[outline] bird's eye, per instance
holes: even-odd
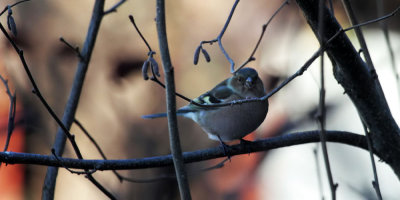
[[[238,77],[238,80],[241,84],[244,80],[243,77]]]

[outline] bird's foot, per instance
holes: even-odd
[[[228,160],[231,161],[231,156],[228,149],[230,148],[230,146],[223,142],[220,136],[218,136],[221,147],[222,146],[224,153],[225,156],[227,156]]]

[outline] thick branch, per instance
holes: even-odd
[[[103,16],[104,0],[96,0],[90,24],[84,45],[81,53],[82,57],[79,62],[73,83],[70,95],[66,105],[62,121],[64,125],[68,129],[70,129],[72,123],[76,112],[86,73],[94,46],[96,39],[97,34],[99,29],[101,20]],[[58,172],[58,168],[49,167],[46,174],[43,191],[42,198],[45,199],[54,199],[54,192],[56,179]],[[56,155],[61,156],[64,150],[66,139],[66,137],[63,130],[59,128],[57,132],[56,138],[53,147],[55,150]]]
[[[173,164],[171,155],[152,157],[137,159],[115,160],[84,160],[68,158],[63,158],[59,157],[58,159],[53,156],[26,153],[0,152],[0,162],[11,164],[25,164],[44,165],[58,167],[64,167],[80,169],[114,170],[140,169],[160,167],[170,166]],[[319,131],[306,131],[308,132],[294,133],[266,139],[258,140],[245,145],[233,145],[228,150],[230,155],[248,154],[249,152],[257,152],[264,151],[297,145],[311,143],[320,141]],[[340,131],[326,131],[327,141],[345,144],[360,148],[368,151],[367,142],[365,136],[348,132]],[[217,158],[226,157],[225,152],[219,147],[218,147],[190,152],[185,152],[183,155],[183,161],[186,163],[192,163]],[[234,158],[232,162],[235,162]]]
[[[342,86],[355,105],[358,111],[360,116],[370,130],[374,149],[381,155],[381,159],[389,164],[400,179],[400,176],[400,141],[400,130],[393,118],[382,91],[379,85],[379,81],[375,71],[370,72],[364,61],[361,58],[346,35],[342,33],[332,41],[326,51],[331,60],[334,65],[334,75],[337,80]],[[302,10],[309,24],[318,38],[324,41],[328,39],[338,31],[342,28],[328,9],[324,6],[324,31],[320,36],[318,33],[318,0],[296,0]]]
[[[171,152],[173,156],[173,161],[178,184],[181,198],[183,200],[187,200],[191,199],[189,184],[187,178],[186,172],[184,166],[182,152],[181,148],[177,123],[176,106],[175,88],[174,77],[174,70],[171,61],[169,53],[167,37],[166,29],[165,8],[165,0],[156,0],[156,19],[157,29],[160,51],[160,53],[165,74],[166,92],[166,96],[168,125],[170,146]]]

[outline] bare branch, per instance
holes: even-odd
[[[0,22],[0,28],[1,30],[13,47],[18,54],[21,61],[31,83],[34,89],[33,90],[34,93],[45,107],[49,113],[57,123],[60,128],[57,135],[61,136],[62,140],[55,144],[54,147],[56,155],[61,155],[63,151],[66,139],[68,138],[76,154],[79,159],[83,159],[82,155],[75,141],[75,137],[69,132],[69,128],[61,121],[55,113],[42,95],[32,75],[26,62],[23,54],[23,50],[19,49],[18,47],[8,34],[2,24]],[[46,178],[43,190],[42,199],[54,199],[54,194],[55,182],[57,174],[57,169],[49,167],[50,173],[46,174]],[[106,195],[111,198],[115,198],[89,174],[87,174],[88,179]],[[99,2],[104,4],[104,1],[96,1],[96,3]]]
[[[127,181],[133,183],[149,183],[167,180],[176,179],[176,175],[174,174],[167,174],[152,178],[142,178],[144,179],[136,178],[132,178],[121,176],[121,178],[125,181]],[[198,170],[194,171],[188,171],[188,175],[191,176],[213,170],[222,168],[223,166],[224,168],[224,163],[228,161],[229,159],[227,158],[213,166]]]
[[[201,41],[199,46],[202,48],[202,45],[205,44],[213,44],[214,42],[218,42],[218,44],[222,52],[230,63],[231,73],[233,73],[235,72],[234,67],[235,63],[234,62],[224,48],[222,44],[222,38],[229,24],[235,10],[240,0],[236,0],[225,23],[221,31],[217,37],[215,39],[207,41]]]
[[[82,61],[83,57],[81,54],[78,46],[74,47],[69,43],[62,37],[60,37],[59,40],[66,45],[68,46],[66,47],[68,47],[75,52],[78,57],[78,59],[79,57]]]
[[[382,197],[379,185],[379,182],[376,168],[375,161],[373,153],[373,149],[371,137],[370,133],[365,123],[361,120],[364,130],[365,133],[369,151],[371,163],[372,168],[374,177],[374,181],[372,181],[373,188],[374,188],[377,195],[378,200],[382,200]]]
[[[175,88],[174,81],[174,72],[170,58],[166,33],[165,6],[165,0],[156,0],[156,21],[158,36],[161,57],[165,74],[166,89],[166,93],[167,113],[169,133],[170,143],[170,147],[173,157],[173,161],[181,198],[183,200],[187,200],[191,199],[190,189],[188,184],[187,175],[184,166],[182,152],[181,148],[177,123],[176,108]]]
[[[338,185],[334,183],[332,172],[330,164],[328,151],[326,141],[326,135],[325,131],[326,119],[325,95],[325,84],[324,61],[324,53],[325,52],[321,51],[319,57],[320,55],[320,92],[319,101],[318,116],[317,118],[320,130],[321,145],[324,162],[330,188],[331,194],[331,199],[336,200],[336,192]],[[321,35],[324,31],[324,11],[323,7],[325,6],[326,0],[319,0],[318,11],[318,34]],[[320,47],[325,43],[321,38],[320,43]]]
[[[318,144],[316,144],[313,150],[314,155],[316,172],[318,183],[318,189],[321,196],[321,198],[322,200],[326,199],[324,197],[323,191],[322,178],[320,168],[319,162],[319,158],[318,154],[319,154]]]
[[[7,136],[5,145],[3,151],[7,151],[11,137],[12,134],[15,126],[16,107],[16,94],[14,90],[14,94],[12,94],[8,84],[8,81],[3,78],[4,77],[0,75],[0,78],[4,85],[6,89],[6,92],[10,100],[9,115],[8,119]]]
[[[250,62],[255,60],[254,55],[256,52],[258,48],[265,33],[266,29],[270,23],[274,18],[283,8],[285,6],[289,4],[289,0],[285,0],[281,5],[273,14],[269,19],[266,24],[265,23],[262,27],[262,31],[260,36],[258,40],[254,49],[247,60],[238,68],[234,71],[236,72],[245,66]]]
[[[86,169],[85,171],[85,169],[82,171],[73,170],[67,167],[63,166],[61,166],[65,169],[70,172],[70,173],[79,175],[86,174],[86,175],[95,173],[97,171],[96,169],[92,170],[88,170]],[[61,161],[57,155],[55,154],[55,150],[53,149],[51,149],[52,154],[56,160],[60,162]]]
[[[399,12],[400,8],[400,6],[395,9],[395,10],[388,14],[371,20],[351,26],[351,27],[344,29],[345,32],[349,30],[364,26],[379,22],[380,22],[394,16]]]
[[[43,165],[59,167],[65,167],[79,169],[115,170],[138,169],[161,167],[169,166],[173,165],[172,156],[170,155],[151,157],[136,159],[112,160],[92,160],[86,159],[84,160],[68,158],[63,158],[59,157],[60,162],[54,158],[54,156],[26,153],[4,152],[0,152],[0,162],[3,162],[11,164],[24,164]],[[229,154],[233,156],[243,154],[248,154],[250,149],[251,149],[250,153],[257,152],[266,151],[279,148],[297,145],[312,143],[320,141],[319,133],[318,129],[313,131],[297,132],[275,137],[253,141],[249,149],[247,145],[239,144],[230,146],[228,150]],[[342,131],[331,131],[327,130],[326,133],[328,142],[332,142],[350,145],[361,149],[368,150],[367,142],[365,136],[358,134]],[[183,157],[185,163],[190,163],[208,160],[218,158],[226,157],[225,152],[219,147],[212,148],[190,152],[184,152]],[[377,156],[381,157],[381,155],[374,151]],[[235,162],[234,158],[231,162]]]
[[[400,99],[400,76],[397,70],[396,60],[395,58],[391,40],[389,34],[387,23],[384,21],[382,21],[379,23],[381,28],[384,35],[385,40],[389,53],[392,69],[394,75],[397,83],[397,90],[398,88],[397,94]],[[384,14],[384,2],[381,0],[376,0],[377,6],[377,10],[378,16],[383,16]]]
[[[145,38],[136,24],[133,16],[131,15],[129,15],[129,18],[131,22],[141,38],[143,40],[147,47],[149,51],[149,52],[153,52],[153,49],[152,51],[151,47]]]
[[[344,34],[340,34],[334,41],[332,41],[326,51],[329,57],[334,64],[333,69],[335,78],[342,86],[347,94],[353,102],[361,117],[365,122],[371,133],[374,148],[382,155],[382,159],[392,167],[398,177],[400,178],[400,158],[399,160],[400,150],[398,147],[400,144],[400,130],[391,113],[385,98],[382,94],[380,86],[375,82],[379,81],[377,76],[371,74],[366,65],[360,57],[348,37]],[[318,35],[318,7],[315,0],[295,0],[302,10],[307,21],[317,37],[323,40],[331,37],[342,29],[340,25],[324,6],[326,10],[324,17],[324,26],[327,27],[322,35]],[[356,27],[381,20],[388,16],[384,17],[354,26]]]
[[[61,156],[64,150],[66,139],[66,134],[70,128],[73,122],[79,101],[84,82],[84,81],[94,47],[101,21],[104,16],[104,0],[95,0],[94,6],[90,23],[84,44],[81,53],[82,56],[79,61],[69,98],[65,107],[61,125],[57,132],[57,133],[53,147],[57,156]],[[54,199],[54,193],[56,180],[58,172],[58,168],[52,167],[48,167],[44,183],[42,194],[42,199]],[[91,174],[88,174],[87,177],[95,186],[107,196],[112,199],[116,198],[93,178]],[[74,137],[70,137],[67,135],[70,141],[74,141]],[[78,154],[78,158],[83,159],[82,155]],[[76,142],[75,144],[77,149]],[[74,145],[74,143],[70,142]]]
[[[228,106],[231,106],[236,104],[240,104],[261,101],[266,101],[270,97],[276,93],[293,80],[297,77],[302,75],[315,60],[319,57],[320,53],[325,51],[329,44],[341,34],[348,31],[358,27],[369,25],[386,19],[395,15],[399,11],[400,7],[396,9],[396,10],[389,14],[376,19],[365,22],[349,27],[345,29],[341,29],[337,32],[318,49],[306,62],[299,70],[284,81],[280,85],[269,92],[266,96],[259,98],[246,99],[233,101],[231,102],[208,105],[200,104],[185,96],[179,93],[175,93],[175,95],[192,104],[200,107],[209,108]],[[157,79],[153,72],[153,77],[149,79],[159,84],[161,87],[165,88],[165,85]],[[196,51],[202,48],[199,44]],[[211,43],[216,41],[208,41]],[[282,4],[282,6],[284,5],[286,4]],[[146,71],[147,73],[147,68]]]
[[[12,45],[19,56],[24,68],[33,87],[33,91],[34,93],[45,107],[48,112],[57,123],[59,125],[63,132],[61,133],[66,135],[70,141],[78,158],[82,156],[79,149],[74,140],[74,137],[64,125],[61,121],[47,102],[41,93],[33,77],[27,64],[23,54],[23,50],[19,49],[18,47],[8,34],[7,32],[1,23],[0,24],[0,29]]]
[[[105,154],[101,148],[96,141],[87,130],[80,122],[79,120],[75,119],[74,118],[74,122],[82,131],[88,138],[93,144],[104,160],[107,160],[107,158]],[[112,170],[113,172],[119,180],[121,183],[122,181],[122,177],[117,171],[113,170]]]
[[[103,15],[105,15],[109,14],[113,12],[117,12],[117,8],[121,6],[126,0],[121,0],[109,9],[105,11],[104,11]]]
[[[376,19],[365,22],[349,27],[345,29],[340,29],[334,34],[323,44],[321,46],[306,62],[299,70],[284,81],[278,86],[271,91],[265,96],[260,98],[256,98],[240,100],[232,101],[234,102],[220,103],[211,105],[207,105],[199,104],[195,102],[191,101],[194,105],[202,107],[218,107],[229,106],[237,104],[247,103],[251,102],[264,101],[268,99],[268,98],[272,96],[297,77],[303,74],[314,61],[319,57],[320,53],[325,51],[331,44],[332,41],[336,39],[343,33],[358,27],[369,25],[380,21],[388,19],[388,18],[393,16],[399,12],[400,8],[399,6],[397,9],[389,14]]]
[[[31,0],[22,0],[20,1],[15,3],[11,5],[6,6],[3,10],[4,11],[0,12],[0,16],[4,14],[8,9],[13,7],[21,3],[23,3]]]
[[[372,151],[372,144],[373,144],[370,133],[366,124],[361,120],[363,125],[364,131],[367,138],[367,142],[370,153],[370,157],[374,176],[373,186],[377,195],[378,199],[382,199],[381,193],[380,191],[378,178],[374,159]],[[370,71],[370,73],[376,73],[375,68],[371,59],[367,45],[361,29],[362,28],[358,27],[354,29],[359,42],[368,67]],[[352,8],[351,3],[347,0],[342,0],[342,4],[343,4],[351,24],[358,24],[358,21]],[[381,87],[379,81],[376,81],[376,84],[380,87]],[[382,90],[381,88],[382,94],[380,95],[384,95]]]
[[[157,79],[157,76],[160,77],[159,69],[158,64],[154,58],[153,57],[154,54],[156,54],[151,48],[151,47],[141,32],[136,24],[134,19],[132,15],[129,15],[129,18],[131,22],[141,38],[144,42],[149,50],[147,60],[143,63],[142,70],[142,75],[145,81],[149,79],[148,72],[150,66],[152,74],[151,80],[156,79]]]

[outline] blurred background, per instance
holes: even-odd
[[[141,115],[165,111],[165,91],[152,81],[144,81],[141,75],[141,67],[147,56],[147,49],[128,19],[129,14],[133,15],[137,24],[153,49],[157,52],[155,59],[160,63],[155,22],[155,1],[128,0],[116,12],[105,16],[102,22],[90,64],[76,117],[92,135],[103,149],[109,159],[127,159],[170,154],[166,119],[143,120]],[[307,144],[265,152],[233,157],[223,168],[203,173],[191,173],[189,180],[193,199],[319,199],[323,196],[329,199],[330,192],[322,159],[319,144]],[[78,59],[72,50],[58,40],[61,36],[74,46],[82,47],[86,35],[94,1],[82,1],[43,0],[27,2],[13,8],[18,34],[14,39],[23,50],[28,64],[37,83],[47,101],[61,118],[72,83]],[[211,56],[211,62],[207,64],[202,56],[198,65],[193,66],[193,54],[200,41],[214,39],[220,31],[235,1],[184,1],[166,1],[169,46],[176,79],[176,90],[190,98],[194,98],[210,89],[229,76],[229,64],[216,45],[204,46]],[[269,26],[253,62],[248,65],[257,69],[268,91],[299,69],[318,48],[318,43],[294,1],[283,9]],[[9,79],[10,84],[17,92],[17,127],[11,140],[10,151],[49,154],[58,126],[31,91],[32,87],[16,53],[5,38],[0,36],[0,73]],[[247,138],[251,140],[318,128],[315,116],[318,107],[320,80],[319,61],[316,61],[306,73],[292,82],[269,100],[269,112],[263,124]],[[347,145],[329,143],[328,148],[334,180],[338,184],[337,199],[377,199],[372,185],[373,176],[368,152]],[[246,60],[256,44],[262,27],[283,1],[279,0],[262,1],[255,0],[240,2],[222,41],[227,51],[238,66]],[[3,165],[0,169],[0,199],[40,199],[46,167],[29,165]],[[363,130],[355,108],[333,77],[329,60],[326,58],[327,129],[350,131],[362,134]],[[376,23],[363,29],[378,74],[393,115],[398,120],[400,115],[399,94],[382,31]],[[174,179],[150,183],[120,183],[112,172],[96,172],[95,176],[104,186],[121,199],[178,199],[179,194]],[[56,188],[56,199],[108,199],[83,176],[72,174],[60,168]],[[185,152],[219,146],[218,142],[211,141],[195,123],[187,119],[179,118],[179,124],[182,147]],[[395,199],[399,196],[400,181],[386,164],[377,161],[378,172],[383,199]],[[100,155],[86,136],[75,125],[71,128],[84,157],[90,159],[101,159]],[[376,18],[376,1],[352,2],[360,22]],[[173,174],[173,168],[119,171],[122,175],[143,179]],[[4,145],[7,124],[9,100],[5,92],[0,95],[1,129],[0,146]],[[394,16],[387,21],[394,53],[399,51],[399,16]],[[345,28],[349,26],[347,18],[339,1],[334,1],[335,15]],[[187,170],[191,172],[214,165],[223,159],[217,159],[188,165]],[[385,14],[400,5],[400,1],[384,1]],[[75,157],[69,142],[64,157]],[[347,32],[355,46],[360,48],[353,32]],[[0,9],[17,1],[3,0],[0,4]],[[105,9],[110,8],[118,0],[107,0]],[[1,23],[6,26],[6,13],[0,19]],[[177,99],[178,106],[186,105],[185,101]]]

